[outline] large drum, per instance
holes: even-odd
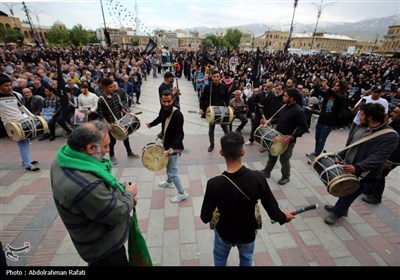
[[[338,197],[343,197],[349,195],[358,189],[359,185],[359,180],[355,175],[347,173],[342,167],[342,165],[336,163],[339,158],[333,153],[323,153],[318,156],[313,162],[313,166],[314,170],[318,173],[321,180],[327,188],[327,191],[332,195]]]
[[[285,152],[288,146],[284,144],[284,136],[273,128],[268,126],[264,127],[260,126],[255,130],[254,135],[254,140],[264,148],[267,149],[272,156],[278,156]],[[280,138],[276,140],[274,140],[276,136],[280,136]]]
[[[168,156],[164,153],[164,149],[162,145],[163,144],[153,143],[148,143],[142,150],[142,162],[143,164],[148,170],[153,171],[158,171],[166,167],[169,161]]]
[[[140,128],[140,121],[134,114],[130,113],[128,113],[119,120],[118,122],[111,124],[112,129],[110,132],[113,137],[118,140],[122,141],[126,139],[129,135],[135,131]]]
[[[21,141],[25,139],[33,139],[41,135],[49,133],[48,126],[46,120],[39,116],[32,116],[21,120],[8,122],[5,126],[8,135],[11,140],[16,141]]]
[[[206,115],[206,120],[207,120],[209,124],[215,125],[217,124],[221,125],[225,124],[227,125],[231,124],[234,118],[234,113],[232,108],[228,106],[229,107],[221,106],[210,106],[207,108]]]

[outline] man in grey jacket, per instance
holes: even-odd
[[[60,148],[50,170],[51,182],[54,201],[60,216],[68,231],[75,247],[81,257],[92,266],[125,266],[129,265],[124,245],[128,238],[130,226],[130,213],[134,208],[136,201],[137,188],[136,184],[121,185],[111,173],[112,165],[109,160],[102,157],[109,151],[110,140],[106,124],[98,121],[91,123],[83,124],[73,131],[68,140],[68,144]]]
[[[394,129],[388,133],[383,134],[346,150],[339,155],[345,162],[343,169],[347,172],[363,178],[361,179],[359,188],[353,193],[344,197],[339,198],[335,205],[325,205],[325,209],[332,213],[323,220],[327,225],[334,225],[343,216],[347,216],[348,210],[355,199],[381,176],[383,166],[397,146],[400,137]],[[354,130],[349,136],[346,145],[347,146],[364,137],[389,127],[385,121],[385,110],[383,106],[377,103],[369,103],[361,107],[360,112],[360,117],[361,125],[357,125]]]

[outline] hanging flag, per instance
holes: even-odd
[[[144,54],[144,53],[148,55],[149,54],[157,47],[157,43],[155,42],[150,38],[148,43],[145,49],[142,53]]]
[[[260,49],[261,48],[257,47],[256,56],[253,63],[252,76],[253,85],[254,87],[258,87],[260,83],[261,69]]]
[[[60,53],[57,57],[57,91],[56,89],[57,96],[61,98],[61,101],[62,113],[65,121],[66,120],[68,119],[68,104],[69,102],[68,97],[66,93],[65,87],[65,83],[62,72],[61,71],[61,66],[60,59],[61,61],[61,56]]]

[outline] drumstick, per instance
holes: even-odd
[[[309,210],[318,209],[319,207],[319,205],[317,204],[314,204],[307,206],[294,211],[290,213],[292,215],[296,215],[304,212]],[[271,224],[273,224],[276,222],[273,220],[271,220]]]
[[[136,115],[139,115],[143,113],[142,111],[140,111],[132,114]]]
[[[188,110],[188,113],[200,113],[198,111],[194,110]]]

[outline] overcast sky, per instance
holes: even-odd
[[[218,28],[253,23],[290,23],[292,18],[294,0],[289,1],[281,0],[277,1],[267,0],[244,0],[240,1],[232,0],[227,1],[189,0],[182,1],[178,0],[165,1],[137,0],[138,13],[140,31],[149,32],[158,28],[172,30],[179,28],[191,28],[202,26]],[[318,10],[317,6],[322,7],[320,22],[355,22],[367,18],[377,18],[400,14],[400,0],[384,1],[349,0],[324,1],[322,6],[320,0],[309,1],[299,0],[295,15],[295,23],[301,23],[308,24],[316,22]],[[70,28],[79,23],[86,29],[95,29],[103,26],[100,0],[85,0],[81,1],[69,0],[52,0],[40,1],[25,0],[27,7],[32,11],[31,16],[34,24],[38,24],[37,15],[41,26],[52,26],[55,21],[59,20]],[[102,0],[107,27],[132,27],[135,16],[134,0]],[[11,1],[0,4],[0,9],[10,15],[9,6],[13,9],[14,15],[22,20],[27,18],[22,9],[21,1]]]

